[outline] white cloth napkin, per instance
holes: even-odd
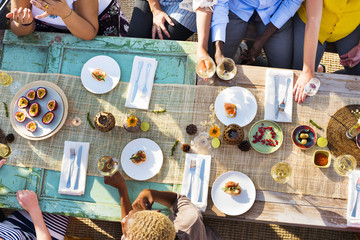
[[[128,89],[127,98],[125,103],[125,107],[147,110],[149,106],[154,80],[155,75],[158,62],[153,58],[135,56],[133,63],[131,76]],[[140,76],[139,73],[139,62],[143,63],[142,67],[140,70]],[[136,86],[137,84],[137,89],[134,93]],[[135,98],[132,97],[135,93]]]
[[[347,216],[347,225],[353,227],[360,227],[360,196],[358,197],[358,201],[355,218],[351,216],[355,204],[357,193],[356,187],[356,183],[358,179],[360,176],[360,170],[355,170],[349,175],[348,190],[348,197]]]
[[[211,163],[211,155],[193,154],[186,154],[184,171],[183,178],[181,194],[187,196],[188,196],[191,178],[190,169],[191,160],[196,159],[196,168],[195,172],[193,176],[193,180],[191,190],[191,201],[198,207],[200,211],[204,212],[206,210],[208,193],[209,182]],[[201,166],[203,161],[205,161],[204,170],[202,190],[202,200],[203,201],[199,202],[199,197],[201,190],[200,191],[201,183],[200,174]]]
[[[271,69],[267,69],[266,75],[265,98],[265,108],[264,119],[273,121],[282,122],[292,122],[292,118],[293,96],[292,92],[293,88],[293,72],[288,70]],[[279,80],[278,83],[279,84],[278,89],[278,103],[279,105],[285,96],[287,80],[288,78],[291,80],[287,94],[286,99],[286,103],[284,112],[279,112],[276,120],[276,110],[278,107],[275,102],[276,102],[275,93],[275,76],[277,76]]]
[[[64,147],[64,151],[62,163],[61,174],[60,178],[58,191],[60,194],[77,195],[83,195],[85,191],[86,180],[86,176],[88,163],[88,157],[89,153],[90,143],[83,142],[79,142],[65,141]],[[71,187],[69,188],[66,187],[68,179],[70,168],[70,148],[75,148],[75,159],[71,174]],[[82,151],[80,167],[79,176],[78,189],[74,190],[75,183],[77,174],[77,158],[80,146],[82,146]]]

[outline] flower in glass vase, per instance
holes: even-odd
[[[133,114],[129,114],[124,123],[124,127],[126,131],[131,132],[136,132],[140,130],[141,122],[139,118]]]
[[[210,128],[209,133],[210,137],[217,138],[221,135],[220,128],[216,125],[214,125]]]

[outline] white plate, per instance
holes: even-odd
[[[231,124],[236,124],[243,127],[249,124],[254,118],[256,114],[257,110],[257,104],[256,100],[254,96],[251,92],[244,88],[240,87],[229,87],[220,92],[215,101],[215,111],[216,115],[220,122],[227,126]],[[232,118],[226,117],[225,112],[224,103],[231,103],[236,105],[237,111],[236,117]]]
[[[254,185],[251,179],[246,175],[240,172],[234,171],[230,171],[219,176],[215,181],[212,187],[211,195],[214,205],[222,212],[228,215],[234,216],[243,214],[251,208],[255,200],[256,194],[256,190]],[[233,196],[224,192],[221,188],[225,187],[225,183],[230,182],[228,181],[233,181],[240,184],[239,185],[241,188],[241,195]]]
[[[81,72],[81,80],[84,87],[89,91],[96,94],[103,94],[108,92],[115,88],[119,82],[121,74],[119,64],[112,58],[107,56],[99,55],[101,56],[96,56],[88,60],[84,65]],[[91,76],[92,71],[96,69],[100,69],[107,74],[105,81],[99,81],[95,79]]]
[[[158,144],[151,140],[146,138],[138,138],[128,143],[124,148],[121,155],[121,164],[124,171],[128,176],[136,180],[146,180],[151,178],[155,176],[160,170],[162,166],[163,162],[163,154]],[[140,150],[143,150],[147,156],[147,160],[144,162],[139,164],[135,164],[130,160],[131,156]]]

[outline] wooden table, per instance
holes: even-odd
[[[78,58],[88,59],[93,56],[104,54],[115,57],[122,52],[130,60],[135,55],[156,56],[164,66],[159,68],[156,82],[163,83],[195,84],[195,76],[194,72],[196,44],[190,42],[182,43],[169,41],[139,40],[100,37],[88,42],[81,41],[71,36],[55,34],[37,34],[24,38],[18,38],[9,32],[5,32],[1,52],[1,69],[38,72],[48,72],[80,75],[81,66],[76,62]],[[116,191],[102,183],[102,178],[88,176],[86,194],[82,197],[59,195],[50,183],[58,182],[60,173],[44,169],[4,166],[1,170],[0,189],[0,207],[13,208],[19,208],[15,194],[17,190],[26,188],[37,191],[42,209],[47,212],[116,221],[120,220],[120,214],[119,199]],[[257,195],[255,203],[251,209],[243,215],[234,217],[226,216],[213,206],[209,190],[208,207],[204,215],[210,217],[218,217],[230,219],[293,225],[346,230],[346,217],[347,199],[333,199],[321,197],[257,190]],[[360,94],[360,78],[351,76],[328,74],[321,74],[322,84],[321,90],[327,92],[353,93]],[[215,80],[215,85],[239,85],[249,88],[264,88],[266,68],[246,66],[238,66],[237,82],[227,83]],[[173,184],[165,184],[146,182],[128,181],[131,199],[134,200],[138,192],[144,188],[153,188],[161,190],[170,190],[179,192],[181,186]],[[120,65],[122,72],[121,81],[129,81],[131,69]],[[177,69],[169,69],[165,66],[167,61],[175,61],[179,64]],[[5,185],[9,194],[1,195]],[[208,84],[208,82],[199,81],[198,84]],[[295,71],[296,76],[300,73]]]

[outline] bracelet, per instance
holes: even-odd
[[[34,20],[30,23],[24,24],[19,24],[26,27],[27,26],[29,26],[33,24]]]
[[[73,10],[71,9],[70,13],[65,17],[60,19],[64,20],[69,17],[70,17],[71,13],[72,15]]]

